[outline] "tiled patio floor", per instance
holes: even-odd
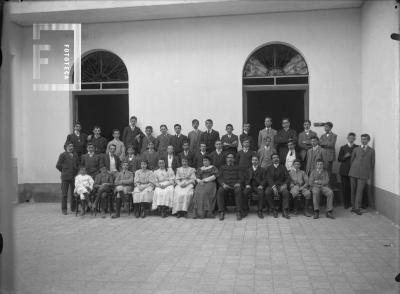
[[[268,216],[261,220],[254,213],[241,221],[236,221],[234,214],[230,212],[224,222],[208,219],[202,220],[150,217],[137,219],[124,213],[121,218],[116,220],[87,216],[83,218],[70,214],[66,216],[61,215],[59,204],[19,204],[15,209],[16,286],[19,293],[39,294],[50,293],[136,293],[140,294],[155,293],[159,294],[222,293],[286,293],[322,294],[327,293],[347,294],[386,293],[400,294],[400,285],[393,280],[399,269],[399,230],[384,217],[371,211],[358,217],[341,208],[336,209],[337,220],[322,218],[315,220],[301,216],[293,217],[289,220]]]

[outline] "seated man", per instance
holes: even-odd
[[[290,218],[288,210],[289,206],[289,197],[288,186],[290,182],[290,177],[286,168],[284,165],[280,164],[280,159],[279,155],[275,153],[271,157],[273,164],[267,168],[267,179],[268,187],[265,192],[267,201],[269,205],[273,210],[273,214],[276,219],[278,216],[278,211],[280,204],[281,199],[282,201],[282,216],[288,219]]]
[[[87,145],[87,149],[88,153],[87,154],[83,154],[81,158],[81,165],[85,167],[88,175],[89,175],[94,179],[99,172],[101,163],[102,163],[102,159],[100,155],[96,154],[95,153],[95,148],[93,144],[92,143],[88,143]]]
[[[134,177],[133,173],[128,170],[128,162],[124,161],[122,164],[122,167],[121,172],[116,173],[116,177],[114,183],[116,187],[115,188],[115,192],[117,193],[116,204],[116,213],[111,217],[114,218],[119,218],[120,216],[120,211],[122,202],[122,198],[123,198],[125,202],[130,201],[129,196],[133,189]]]
[[[262,211],[264,202],[264,194],[265,188],[267,184],[266,177],[266,170],[262,168],[259,164],[259,160],[257,156],[253,154],[252,159],[252,165],[247,171],[245,182],[246,184],[244,192],[244,198],[243,205],[244,215],[248,215],[247,214],[249,210],[248,203],[248,199],[251,193],[257,193],[258,199],[258,217],[262,219],[264,216]]]
[[[234,165],[234,154],[227,154],[226,159],[226,165],[222,166],[219,171],[218,182],[220,186],[217,193],[217,199],[219,214],[219,219],[224,221],[225,209],[225,196],[229,193],[234,193],[235,204],[236,216],[238,221],[242,219],[241,211],[242,197],[242,181],[241,172],[238,166]]]
[[[309,183],[313,196],[314,215],[314,219],[319,219],[319,210],[320,192],[327,197],[326,205],[326,217],[328,218],[335,219],[332,213],[333,205],[333,199],[334,195],[332,190],[329,187],[329,176],[328,172],[324,168],[324,160],[318,160],[316,164],[316,168],[311,172],[309,179]]]
[[[306,174],[303,170],[300,170],[301,163],[300,159],[295,159],[293,163],[293,169],[289,172],[291,179],[290,188],[290,192],[294,200],[294,214],[296,215],[298,210],[300,206],[300,196],[303,195],[305,199],[304,209],[303,207],[305,217],[306,216],[309,217],[311,216],[308,210],[311,197],[311,194],[308,188],[308,178]]]
[[[107,169],[103,164],[100,168],[100,172],[96,177],[94,183],[94,189],[96,189],[96,198],[94,204],[94,208],[96,209],[98,202],[101,201],[101,205],[102,218],[105,218],[105,209],[107,205],[108,201],[108,196],[113,190],[114,183],[114,179],[111,173],[107,171]]]
[[[115,154],[116,150],[116,146],[113,144],[112,143],[109,147],[109,153],[108,151],[104,158],[104,164],[109,172],[115,177],[118,172],[120,168],[121,162],[120,158]]]

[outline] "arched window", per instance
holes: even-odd
[[[291,84],[308,84],[308,67],[302,55],[290,46],[283,44],[277,43],[275,44],[270,44],[262,47],[253,52],[247,60],[244,67],[243,71],[244,85],[268,85]]]

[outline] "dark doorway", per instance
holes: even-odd
[[[129,117],[129,107],[128,94],[107,94],[105,95],[76,95],[75,99],[77,111],[76,110],[77,119],[82,125],[83,131],[87,134],[92,134],[93,126],[98,125],[101,127],[103,136],[110,140],[112,139],[112,129],[120,129],[122,137],[122,131],[125,126],[128,125]]]
[[[247,105],[247,114],[245,114],[245,119],[247,116],[247,120],[251,125],[251,134],[254,138],[258,138],[258,132],[264,127],[264,119],[268,116],[272,118],[273,122],[273,128],[277,130],[281,129],[281,122],[282,118],[287,117],[291,120],[291,128],[295,129],[299,134],[303,129],[303,122],[306,117],[305,96],[306,90],[265,90],[263,91],[246,91],[245,96],[245,102]]]

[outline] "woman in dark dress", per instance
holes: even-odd
[[[196,173],[196,180],[197,184],[195,189],[193,201],[193,218],[204,218],[206,217],[213,218],[215,217],[213,212],[215,207],[216,199],[216,186],[217,168],[211,165],[211,159],[206,155],[203,159],[203,166],[198,169]]]

